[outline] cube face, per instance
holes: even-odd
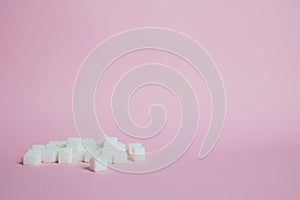
[[[118,138],[116,137],[111,137],[106,135],[104,138],[106,139],[104,140],[108,140],[113,143],[117,143],[118,142]]]
[[[122,151],[126,152],[126,145],[124,143],[118,142],[116,148],[117,151]]]
[[[141,143],[129,143],[128,146],[128,151],[129,155],[131,155],[134,147],[142,147]]]
[[[68,138],[66,143],[66,147],[71,148],[75,151],[76,151],[82,148],[82,144],[81,143],[80,138],[71,137],[69,138]]]
[[[132,154],[131,157],[133,161],[145,161],[145,154]]]
[[[105,162],[100,162],[94,158],[92,157],[90,160],[90,170],[94,172],[104,171],[107,170],[107,164],[103,163]]]
[[[84,157],[84,162],[85,162],[89,163],[92,156],[91,153],[90,153],[87,151],[86,150]]]
[[[139,147],[133,147],[132,149],[132,153],[135,154],[145,154],[145,148],[141,146]]]
[[[107,163],[112,164],[113,162],[113,156],[114,152],[109,150],[104,150],[103,148],[101,155],[102,157]]]
[[[112,149],[114,145],[111,144],[116,144],[118,142],[118,138],[116,137],[112,137],[105,135],[104,134],[104,138],[103,136],[99,141],[98,139],[97,144],[98,148],[103,148],[105,145],[106,142],[106,147],[112,147]]]
[[[51,146],[46,146],[45,150],[48,151],[57,151],[58,152],[61,148],[55,145],[49,145]]]
[[[41,152],[45,150],[45,146],[43,145],[32,145],[32,149],[31,147],[32,150],[36,150]]]
[[[58,144],[59,147],[61,148],[66,147],[66,141],[59,141]]]
[[[97,149],[98,147],[96,140],[91,138],[87,138],[89,139],[82,139],[82,145],[87,148],[90,149]]]
[[[73,153],[71,148],[66,147],[61,149],[60,150],[58,154],[58,162],[61,163],[71,163],[72,161]]]
[[[51,141],[45,146],[55,146],[59,147],[60,146],[60,142],[58,141]]]
[[[142,147],[134,147],[133,146],[132,151],[131,157],[133,161],[144,161],[146,156],[145,155],[145,149]]]
[[[101,139],[97,141],[97,146],[100,148],[102,148],[105,141],[105,137],[102,137]]]
[[[117,148],[118,142],[113,140],[106,140],[103,144],[103,149],[108,149],[113,150]]]
[[[94,150],[99,149],[97,145],[98,144],[82,144],[85,146],[83,147],[90,150]]]
[[[124,151],[116,151],[115,153],[114,151],[113,158],[113,163],[116,164],[127,163],[128,161],[128,156],[126,152]]]
[[[113,162],[112,163],[113,159],[113,155],[106,155],[100,154],[102,155],[98,155],[96,158],[107,164],[112,164]]]
[[[72,159],[73,162],[83,162],[84,160],[84,158],[86,150],[84,149],[79,149],[76,151],[73,150],[73,154]]]
[[[42,152],[42,162],[47,163],[53,163],[58,161],[58,151],[50,150],[46,150]]]
[[[91,158],[97,156],[101,155],[100,154],[99,150],[93,150],[91,151],[86,151],[84,157],[84,162],[85,162],[89,163]]]
[[[24,154],[23,161],[23,165],[34,166],[39,165],[41,162],[41,153],[36,151],[28,151],[28,152]]]
[[[96,144],[96,140],[92,138],[85,138],[87,139],[82,139],[83,142],[89,144]]]
[[[105,141],[103,147],[104,150],[111,151],[126,151],[126,145],[122,143],[117,141],[118,142],[112,141],[114,142],[109,141]]]
[[[66,147],[66,141],[50,141],[46,146],[46,148],[55,148],[55,147],[59,149],[60,148]]]

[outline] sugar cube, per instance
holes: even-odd
[[[66,141],[60,141],[59,140],[58,145],[60,148],[65,147],[66,147]]]
[[[116,137],[106,137],[106,138],[103,144],[103,148],[106,149],[112,149],[112,150],[116,148],[117,148],[118,140]]]
[[[82,139],[82,144],[85,148],[90,149],[97,149],[98,147],[96,140],[91,138],[87,138],[89,139]]]
[[[56,150],[50,149],[46,149],[46,150],[42,152],[42,162],[48,163],[57,162],[58,160],[58,151]]]
[[[90,162],[90,170],[95,172],[107,170],[107,164],[104,162],[105,161],[101,159],[102,162],[101,162],[96,159],[97,158],[91,157]]]
[[[124,143],[118,142],[115,148],[115,150],[119,151],[123,151],[126,152],[126,145]]]
[[[51,141],[45,146],[48,147],[52,147],[53,146],[60,147],[60,142],[56,141]]]
[[[31,147],[32,150],[36,150],[41,152],[45,150],[45,146],[43,145],[32,145],[32,149]]]
[[[113,154],[113,162],[114,164],[127,163],[128,161],[127,156],[128,158],[127,152],[125,151],[115,151]]]
[[[57,151],[57,153],[60,149],[61,148],[55,145],[49,145],[47,146],[46,146],[45,150]]]
[[[133,147],[131,157],[133,160],[134,161],[144,161],[145,159],[145,149],[142,147]]]
[[[84,162],[90,162],[90,160],[92,156],[90,152],[86,151],[84,157]]]
[[[84,161],[84,158],[86,150],[84,149],[79,149],[74,151],[73,149],[73,154],[72,161],[75,162],[79,162],[77,161],[81,162]]]
[[[69,137],[67,140],[66,145],[66,147],[72,148],[74,151],[78,150],[84,147],[82,145],[80,139],[80,138],[73,137]]]
[[[72,148],[67,147],[63,147],[65,148],[61,148],[59,151],[58,156],[58,162],[61,163],[71,163],[72,161]]]
[[[130,156],[132,153],[133,148],[136,147],[142,147],[141,143],[129,143],[128,146],[128,152]]]
[[[101,139],[97,141],[97,146],[100,148],[102,148],[105,141],[105,137],[102,137]]]
[[[41,152],[32,150],[30,151],[29,151],[24,154],[23,161],[23,165],[29,165],[33,166],[38,165],[41,163]]]
[[[113,163],[113,157],[114,151],[110,149],[104,149],[103,147],[101,154],[106,160],[106,162],[110,164]]]
[[[100,155],[101,152],[98,150],[99,151],[95,150],[91,150],[91,151],[86,150],[85,153],[84,158],[84,162],[90,162],[90,159],[91,157]]]

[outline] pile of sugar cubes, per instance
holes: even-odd
[[[32,148],[25,153],[23,157],[23,165],[38,165],[42,163],[53,163],[57,162],[61,164],[65,164],[75,162],[85,162],[90,163],[90,170],[95,172],[102,171],[107,169],[108,164],[116,164],[127,163],[129,158],[133,161],[145,161],[145,149],[141,143],[128,143],[128,150],[125,144],[120,142],[117,137],[112,137],[105,135],[104,137],[97,141],[91,138],[86,139],[82,139],[74,137],[70,137],[65,141],[51,141],[46,145],[32,145]]]

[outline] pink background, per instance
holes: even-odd
[[[2,0],[0,4],[0,52],[1,136],[0,199],[84,199],[212,199],[300,199],[300,130],[299,126],[300,112],[300,66],[300,42],[299,35],[300,3],[296,0],[269,0],[187,1],[161,0],[143,1],[139,0],[75,1],[62,1],[54,0],[40,1]],[[194,143],[184,156],[173,165],[159,172],[141,175],[132,175],[110,171],[97,174],[90,172],[85,164],[59,165],[55,164],[36,167],[25,167],[20,164],[23,153],[33,144],[45,144],[51,140],[63,140],[70,136],[77,136],[72,116],[71,101],[73,84],[80,65],[91,49],[110,36],[124,30],[146,26],[166,27],[177,30],[192,37],[204,46],[218,66],[223,77],[227,93],[228,102],[227,106],[228,110],[226,122],[222,136],[213,152],[204,160],[198,160],[197,156],[209,119],[209,98],[202,79],[192,69],[176,57],[156,51],[137,52],[121,59],[110,68],[101,81],[98,88],[96,102],[98,117],[107,133],[121,138],[125,141],[131,141],[115,127],[108,104],[112,86],[121,74],[135,65],[151,61],[172,65],[186,75],[197,92],[202,116],[199,133]],[[133,117],[140,125],[149,121],[145,113],[149,105],[156,101],[166,105],[169,116],[166,128],[161,135],[144,143],[148,150],[153,150],[169,141],[178,126],[178,109],[174,97],[162,89],[149,86],[134,96],[130,105]]]

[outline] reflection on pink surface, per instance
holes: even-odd
[[[297,24],[299,17],[300,6],[298,1],[238,1],[230,0],[225,2],[215,1],[202,2],[198,1],[179,2],[169,1],[131,1],[1,1],[0,6],[0,45],[1,137],[1,187],[0,191],[2,199],[41,199],[68,198],[76,199],[102,197],[117,199],[124,197],[128,199],[253,199],[300,199],[299,184],[300,151],[299,128],[300,107],[299,78],[299,41],[300,30]],[[141,62],[158,61],[175,66],[185,74],[193,85],[198,85],[197,97],[199,98],[201,119],[198,136],[190,149],[180,160],[170,167],[161,171],[144,175],[129,175],[112,171],[96,174],[89,171],[84,164],[64,165],[43,165],[39,167],[24,167],[18,163],[24,153],[32,144],[64,139],[69,136],[76,136],[72,115],[71,100],[73,83],[80,64],[94,46],[108,37],[121,31],[142,26],[157,26],[175,29],[192,37],[205,47],[221,71],[227,92],[228,103],[226,124],[220,140],[211,155],[204,160],[199,161],[196,156],[210,117],[209,97],[201,78],[192,71],[191,67],[171,56],[154,52],[141,52],[119,61],[112,66],[99,85],[96,96],[98,118],[103,121],[105,131],[122,138],[125,142],[130,140],[115,127],[107,103],[112,84],[129,67]],[[178,108],[173,96],[155,87],[149,87],[135,95],[130,109],[135,120],[140,124],[147,123],[146,109],[155,101],[165,102],[170,118],[163,133],[155,139],[144,142],[147,148],[156,149],[172,137],[178,125]]]

